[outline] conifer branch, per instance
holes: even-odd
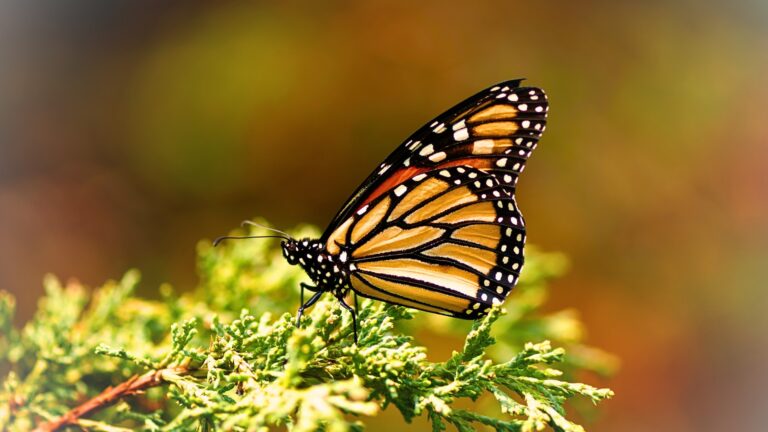
[[[470,323],[367,300],[361,303],[358,319],[360,334],[358,345],[353,344],[350,317],[333,298],[322,299],[305,316],[299,329],[293,324],[302,270],[286,265],[274,243],[242,241],[215,248],[201,242],[198,265],[202,279],[198,288],[179,295],[168,285],[161,286],[159,301],[134,295],[139,273],[131,270],[121,280],[90,291],[74,281],[64,286],[51,276],[45,280],[46,293],[34,318],[22,328],[13,327],[14,299],[0,291],[0,371],[5,374],[0,392],[0,431],[57,431],[69,425],[91,431],[262,430],[281,426],[293,432],[358,430],[382,409],[397,409],[406,422],[423,415],[431,422],[433,431],[444,431],[450,424],[462,432],[485,426],[500,431],[584,431],[569,417],[566,403],[577,398],[596,403],[611,397],[612,391],[572,381],[576,372],[587,370],[605,375],[615,369],[615,360],[609,355],[583,344],[581,325],[573,311],[541,313],[549,280],[563,272],[563,257],[528,248],[527,263],[519,285],[501,309],[493,308],[486,318]],[[428,328],[432,337],[465,337],[464,344],[445,361],[429,360],[426,348],[408,334]],[[496,402],[495,408],[456,408],[456,401],[473,401],[485,395]],[[296,236],[316,234],[308,229]],[[249,235],[262,234],[254,228]]]
[[[105,408],[126,397],[138,394],[149,388],[161,385],[166,382],[163,378],[164,374],[168,373],[172,373],[176,375],[183,375],[189,372],[189,369],[182,367],[171,368],[151,371],[141,375],[134,375],[127,380],[113,387],[108,387],[98,395],[84,402],[63,415],[57,418],[39,425],[32,432],[54,432],[65,426],[77,424],[80,419],[85,416]]]

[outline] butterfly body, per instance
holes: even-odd
[[[282,242],[283,255],[289,264],[294,265],[298,264],[303,268],[315,285],[314,291],[333,292],[343,296],[349,288],[349,277],[350,269],[349,264],[346,260],[346,253],[334,255],[327,251],[319,239],[288,239]]]
[[[362,183],[336,215],[320,239],[286,240],[281,244],[288,263],[301,265],[316,285],[301,284],[305,288],[316,293],[299,309],[299,320],[304,309],[315,303],[321,294],[330,292],[355,316],[355,311],[343,300],[350,290],[361,296],[463,319],[479,319],[492,305],[502,303],[518,280],[524,262],[525,224],[515,199],[517,180],[545,128],[548,105],[545,93],[536,87],[520,87],[521,80],[513,80],[488,88],[458,104],[415,132],[400,146]]]

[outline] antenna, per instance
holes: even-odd
[[[269,236],[223,236],[216,238],[213,242],[214,247],[218,246],[221,242],[225,240],[236,239],[247,239],[270,238],[280,238],[286,240],[290,240],[290,237],[267,235]]]
[[[290,235],[282,231],[251,221],[247,220],[246,220],[241,223],[241,226],[249,225],[279,233],[286,237],[289,239],[292,237]]]

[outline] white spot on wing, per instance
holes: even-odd
[[[394,191],[395,195],[399,197],[403,195],[407,190],[407,187],[404,185],[400,185],[394,189]]]
[[[445,159],[446,157],[446,153],[444,152],[439,152],[429,156],[429,159],[434,162],[439,162]]]
[[[434,148],[432,144],[430,144],[425,147],[419,152],[419,155],[423,156],[427,156],[433,153],[434,152]]]
[[[453,136],[456,141],[461,141],[466,140],[469,136],[468,130],[466,129],[460,129],[460,130],[455,131]]]

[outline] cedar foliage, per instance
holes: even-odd
[[[311,309],[298,330],[294,325],[299,283],[306,277],[300,268],[286,265],[272,239],[229,242],[215,249],[206,240],[198,246],[199,286],[182,294],[163,284],[156,299],[143,298],[134,293],[140,278],[137,270],[91,291],[74,281],[64,285],[52,276],[45,277],[45,294],[33,319],[20,328],[13,327],[14,299],[9,293],[0,293],[0,372],[4,377],[0,396],[0,430],[169,431],[204,430],[263,431],[278,427],[297,432],[362,430],[383,409],[397,409],[406,422],[425,415],[434,431],[490,429],[500,431],[583,431],[565,410],[565,402],[582,411],[586,401],[596,403],[612,396],[612,391],[576,382],[573,373],[586,370],[609,375],[616,364],[611,356],[581,343],[584,331],[573,310],[544,314],[540,309],[546,298],[548,281],[564,272],[564,258],[527,247],[527,263],[519,285],[501,309],[493,308],[487,317],[473,323],[433,315],[370,300],[360,301],[360,343],[353,344],[350,317],[329,294]],[[427,349],[412,336],[428,328],[430,337],[464,341],[446,361],[436,361],[427,357]],[[294,232],[299,236],[317,235],[315,228],[305,227]],[[479,401],[468,410],[463,400]],[[255,229],[247,234],[264,234]]]

